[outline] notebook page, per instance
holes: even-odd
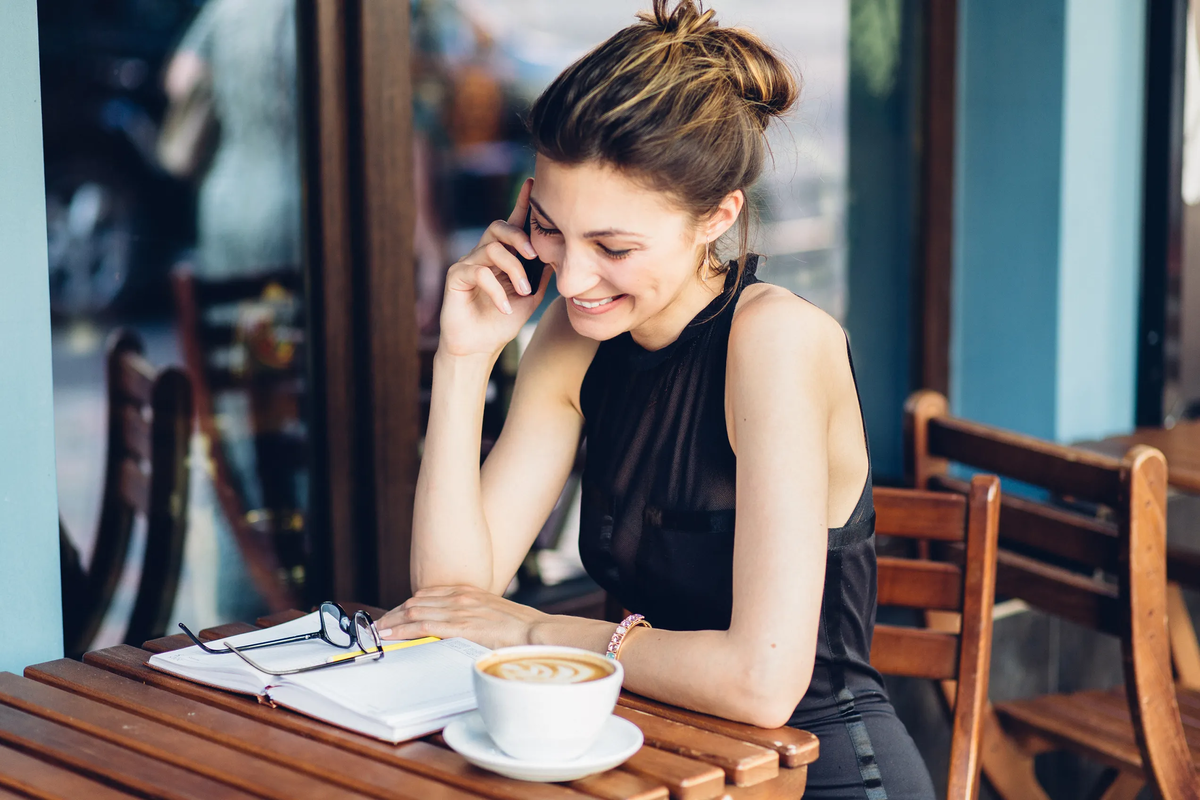
[[[472,709],[475,705],[472,672],[474,661],[491,651],[464,639],[455,638],[387,653],[382,659],[291,676],[279,681],[280,689],[296,687],[326,698],[363,717],[375,719],[397,726]]]

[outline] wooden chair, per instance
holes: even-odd
[[[216,496],[254,585],[272,612],[300,606],[305,564],[304,516],[290,487],[308,462],[307,441],[302,433],[306,395],[303,315],[299,301],[302,296],[302,274],[298,268],[281,268],[250,277],[217,280],[201,279],[182,266],[171,273],[184,359],[196,391],[196,415],[199,428],[209,444]],[[236,438],[223,429],[228,421],[218,413],[217,397],[224,394],[240,394],[248,400],[250,433],[259,469],[255,475],[239,474],[230,460],[226,447]],[[256,481],[262,492],[262,507],[248,508],[247,488],[241,481]]]
[[[877,535],[896,539],[961,546],[965,557],[958,563],[882,555],[878,557],[878,605],[956,614],[962,622],[953,630],[876,624],[871,652],[872,665],[887,674],[954,682],[948,700],[954,713],[947,797],[951,800],[970,800],[978,795],[983,718],[987,700],[991,647],[1000,493],[999,480],[993,476],[975,476],[966,496],[906,489],[876,488],[874,495]]]
[[[102,503],[92,558],[86,569],[60,520],[60,545],[65,653],[80,658],[94,639],[108,611],[125,565],[134,525],[139,516],[145,517],[147,536],[139,587],[124,641],[133,644],[164,635],[177,591],[186,533],[189,482],[188,457],[192,412],[192,393],[189,380],[181,369],[169,367],[157,372],[145,358],[141,338],[131,330],[118,329],[109,337],[106,363],[108,406],[107,447]]]
[[[1200,693],[1186,697],[1188,720],[1186,735],[1172,677],[1168,614],[1166,539],[1166,462],[1159,451],[1139,445],[1117,459],[950,417],[945,397],[925,390],[912,395],[906,405],[906,437],[911,478],[917,487],[965,492],[968,487],[950,473],[951,462],[1011,478],[1043,491],[1043,496],[1018,497],[1007,491],[1002,499],[996,592],[1091,629],[1118,637],[1123,652],[1124,689],[1085,691],[998,703],[985,711],[983,769],[988,781],[1008,800],[1047,797],[1034,775],[1033,757],[1039,753],[1066,748],[1108,766],[1102,793],[1106,800],[1134,797],[1144,781],[1162,798],[1200,798],[1200,787],[1187,738],[1200,745]]]

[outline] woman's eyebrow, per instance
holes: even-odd
[[[593,231],[583,234],[583,238],[589,239],[598,238],[609,236],[624,236],[638,238],[645,238],[640,234],[619,229],[605,229],[603,230]],[[530,203],[546,221],[551,225],[557,227],[556,224],[544,210],[542,206],[531,196]]]

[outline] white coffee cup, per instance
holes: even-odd
[[[478,660],[473,671],[474,686],[480,714],[487,731],[497,746],[507,754],[517,759],[546,762],[571,760],[582,756],[594,743],[615,706],[623,680],[623,668],[619,662],[579,648],[534,645],[501,648]]]

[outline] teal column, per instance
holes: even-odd
[[[1145,0],[962,0],[957,168],[951,398],[953,411],[965,417],[1062,442],[1126,430],[1132,426],[1140,211],[1142,97]]]
[[[1135,419],[1137,319],[1141,238],[1145,27],[1147,11],[1144,3],[1121,0],[1068,0],[1063,128],[1062,190],[1060,210],[1058,340],[1056,438],[1066,442],[1097,438],[1132,428]]]
[[[914,139],[919,105],[918,36],[922,3],[911,0],[850,0],[850,70],[848,88],[848,202],[847,206],[848,302],[845,325],[852,347],[876,482],[897,484],[903,480],[902,407],[912,385],[912,292],[916,183]]]
[[[45,207],[36,0],[0,0],[0,147],[0,362],[0,504],[0,665],[0,670],[19,672],[27,665],[62,656],[62,621],[58,551]]]

